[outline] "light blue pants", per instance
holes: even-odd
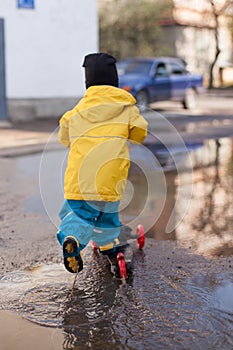
[[[79,242],[81,251],[91,239],[99,246],[103,246],[112,243],[120,234],[120,228],[121,224],[119,220],[119,216],[118,212],[119,208],[119,201],[115,202],[72,200],[65,200],[60,212],[59,216],[62,221],[57,234],[58,241],[62,246],[66,237],[70,235],[75,236]]]

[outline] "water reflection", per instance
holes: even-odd
[[[233,283],[232,283],[228,281],[218,287],[215,293],[216,303],[216,308],[225,312],[232,315],[233,313],[233,297],[232,299],[233,291]]]
[[[195,149],[190,153],[192,158],[193,169],[186,169],[185,166],[183,171],[178,174],[176,170],[165,171],[165,175],[167,191],[165,201],[161,213],[147,235],[158,240],[176,240],[185,245],[191,247],[199,253],[220,256],[228,256],[233,254],[232,232],[233,224],[233,205],[232,201],[233,195],[233,141],[229,139],[221,139],[219,140],[209,140],[204,142],[203,146]],[[147,184],[144,176],[133,168],[130,174],[130,179],[134,184],[136,190],[131,206],[125,209],[122,214],[123,219],[127,216],[127,212],[131,213],[135,211],[135,216],[139,212],[144,203],[147,192]],[[160,186],[159,181],[150,199],[150,208],[148,213],[148,217],[155,218],[156,209],[163,199],[160,194],[159,190]],[[189,195],[192,191],[192,197],[190,206],[188,208]],[[174,229],[167,233],[168,224]],[[177,197],[178,189],[180,194],[179,200],[177,204]]]
[[[221,139],[223,140],[210,141],[206,142],[206,146],[203,150],[202,158],[203,162],[198,161],[194,168],[194,178],[192,204],[188,214],[176,230],[177,239],[186,242],[188,241],[196,251],[205,254],[220,256],[227,256],[232,255],[233,251],[232,233],[233,223],[232,219],[233,215],[233,174],[232,170],[233,158],[233,140]]]

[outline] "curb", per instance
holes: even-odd
[[[46,143],[36,143],[38,144],[28,145],[19,145],[0,149],[0,158],[13,158],[35,154],[42,153],[43,153],[44,150],[45,152]],[[46,148],[46,152],[55,151],[59,150],[64,149],[64,146],[63,146],[57,142],[54,142],[49,144],[49,148],[47,150]]]

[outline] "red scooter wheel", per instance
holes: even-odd
[[[137,240],[137,244],[139,249],[142,249],[144,247],[145,243],[145,234],[143,225],[139,224],[137,227],[137,231],[136,233],[138,237]]]
[[[127,271],[124,255],[123,253],[118,253],[117,258],[119,270],[119,274],[121,279],[123,278],[127,279]]]

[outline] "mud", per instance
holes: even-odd
[[[0,234],[0,269],[2,273],[30,265],[48,262],[56,262],[60,261],[60,251],[55,238],[56,232],[56,228],[46,214],[39,196],[39,187],[38,168],[39,164],[36,160],[33,165],[33,156],[29,156],[28,160],[31,165],[31,174],[25,177],[16,159],[1,159],[0,198],[0,205],[1,209],[0,220],[1,225]],[[38,202],[41,207],[41,212],[37,212],[33,210],[26,210],[25,205],[25,201],[38,194]]]

